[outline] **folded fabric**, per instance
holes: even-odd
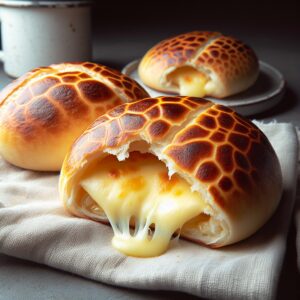
[[[9,255],[41,263],[109,284],[141,289],[170,290],[182,291],[206,298],[229,299],[272,299],[275,295],[286,246],[286,239],[295,197],[296,184],[297,140],[294,127],[289,124],[258,124],[269,138],[277,153],[282,167],[284,188],[282,200],[274,216],[261,230],[247,240],[234,245],[216,250],[210,249],[181,240],[172,242],[170,249],[162,256],[144,259],[124,256],[113,249],[110,244],[112,233],[111,227],[99,223],[71,216],[64,209],[58,197],[58,173],[37,173],[16,168],[0,160],[0,252]]]

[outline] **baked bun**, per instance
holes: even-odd
[[[3,89],[0,94],[0,154],[9,162],[17,166],[28,169],[46,171],[55,171],[60,170],[64,157],[69,148],[74,141],[86,128],[91,122],[111,108],[122,103],[144,98],[149,96],[145,90],[133,80],[117,71],[102,65],[87,62],[85,63],[63,63],[35,69],[16,80]]]
[[[203,243],[212,247],[220,247],[245,239],[259,229],[272,215],[280,200],[282,188],[281,169],[275,152],[265,135],[253,124],[230,109],[199,98],[185,97],[161,97],[144,99],[118,106],[99,118],[76,141],[65,158],[60,178],[60,196],[67,210],[77,216],[111,224],[115,235],[112,242],[114,247],[128,255],[139,256],[152,256],[159,255],[165,251],[174,233],[197,243]]]
[[[232,37],[225,36],[217,32],[203,32],[195,31],[164,40],[153,47],[145,54],[139,65],[138,73],[141,79],[145,84],[152,88],[160,91],[179,94],[183,96],[194,96],[198,97],[211,96],[217,98],[223,98],[243,91],[250,87],[256,81],[259,71],[259,67],[257,57],[252,49],[240,41]]]

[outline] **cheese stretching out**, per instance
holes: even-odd
[[[182,228],[185,223],[200,216],[206,205],[199,194],[191,191],[190,186],[182,179],[178,175],[174,175],[169,179],[166,166],[151,154],[142,154],[138,152],[131,152],[129,159],[119,162],[115,156],[108,156],[99,163],[100,168],[95,167],[81,182],[81,186],[94,201],[102,208],[109,220],[114,232],[112,244],[116,249],[127,255],[141,257],[158,256],[166,251],[173,234]]]
[[[60,177],[59,186],[60,196],[67,210],[76,216],[98,221],[106,224],[110,222],[114,232],[112,243],[115,248],[128,255],[142,257],[158,256],[166,251],[172,238],[180,236],[194,242],[217,248],[232,244],[248,237],[258,230],[270,217],[275,210],[280,200],[282,189],[281,167],[275,152],[265,135],[252,123],[228,108],[200,98],[163,96],[155,98],[147,98],[118,106],[99,118],[78,138],[65,158]]]
[[[172,81],[172,84],[178,86],[180,95],[190,96],[197,97],[204,97],[208,92],[209,82],[206,76],[195,69],[190,67],[182,67],[169,74],[168,78]]]

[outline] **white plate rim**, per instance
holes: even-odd
[[[286,83],[284,78],[280,71],[279,71],[274,67],[267,63],[259,60],[260,69],[264,69],[263,68],[271,70],[273,74],[275,74],[279,83],[279,84],[271,93],[266,96],[262,96],[255,99],[233,100],[227,99],[229,100],[222,100],[210,97],[204,97],[207,99],[215,102],[216,103],[226,105],[230,107],[241,107],[252,106],[256,104],[260,104],[265,101],[269,101],[274,98],[280,97],[280,99],[275,99],[278,101],[274,101],[273,106],[279,103],[285,89]],[[139,63],[141,59],[136,59],[123,66],[122,73],[128,76],[134,71],[136,70]],[[152,90],[159,93],[161,91]],[[162,92],[163,95],[167,93]],[[152,88],[147,87],[150,89]]]

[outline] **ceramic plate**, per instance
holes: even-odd
[[[277,69],[266,63],[261,61],[259,62],[260,68],[260,73],[255,84],[247,90],[241,93],[226,98],[226,100],[221,100],[207,96],[206,98],[219,104],[229,106],[239,113],[245,115],[254,115],[270,109],[279,103],[283,96],[285,88],[285,82],[281,73]],[[124,66],[122,72],[139,82],[148,92],[153,97],[164,95],[171,95],[154,90],[143,84],[138,75],[137,68],[140,60],[136,60]]]

